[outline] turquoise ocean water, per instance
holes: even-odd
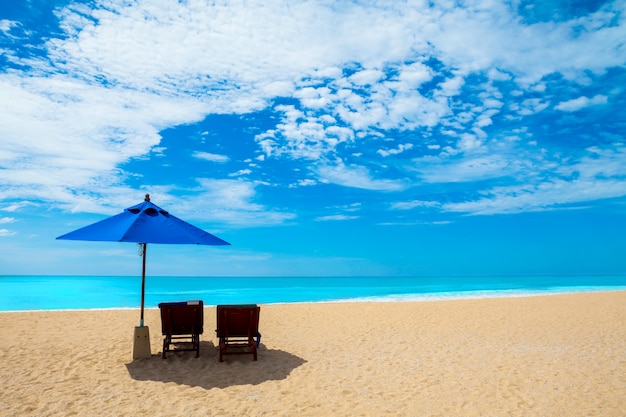
[[[202,299],[206,305],[241,303],[269,304],[274,303],[321,302],[350,300],[355,301],[397,301],[492,297],[560,293],[626,290],[626,275],[610,276],[548,276],[436,277],[150,277],[146,277],[146,295],[145,304],[147,308],[156,307],[159,302]],[[130,308],[138,308],[140,304],[141,277],[133,276],[0,276],[0,311]]]

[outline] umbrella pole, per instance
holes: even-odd
[[[144,305],[145,283],[146,253],[147,243],[140,243],[142,251],[141,255],[143,256],[142,267],[142,278],[141,301],[141,314],[140,325],[135,328],[132,355],[133,359],[142,359],[151,357],[149,327],[144,325]]]
[[[146,260],[146,254],[147,244],[143,242],[142,255],[142,276],[141,299],[141,304],[140,323],[140,327],[144,327],[144,305],[145,283]]]

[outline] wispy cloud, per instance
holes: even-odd
[[[6,19],[0,19],[0,31],[4,32],[7,35],[9,35],[10,30],[14,27],[18,26],[19,24],[18,22]]]
[[[30,207],[38,205],[36,204],[31,202],[25,201],[19,201],[21,202],[17,202],[10,204],[7,206],[0,207],[1,212],[2,211],[9,212],[16,212],[26,207]]]
[[[494,154],[488,155],[478,154],[458,158],[426,157],[418,158],[413,161],[415,169],[422,180],[429,183],[447,183],[470,182],[496,178],[508,175],[513,175],[521,169],[525,161],[516,161],[511,155],[502,155]]]
[[[416,208],[437,208],[441,207],[441,203],[436,201],[432,201],[412,200],[413,201],[397,202],[391,204],[391,209],[396,210],[410,210]]]
[[[16,232],[6,229],[0,229],[0,237],[4,237],[13,236],[17,234]]]
[[[206,160],[211,162],[224,163],[229,161],[230,159],[228,156],[224,155],[215,154],[206,152],[201,152],[197,151],[193,153],[193,157],[200,159]]]
[[[562,102],[555,106],[555,109],[568,112],[572,112],[577,111],[586,107],[594,105],[605,104],[608,102],[608,97],[604,95],[597,95],[591,98],[583,96],[573,99]]]
[[[198,178],[200,188],[194,190],[192,195],[182,201],[172,201],[172,208],[184,212],[191,218],[218,223],[223,223],[236,226],[241,225],[255,226],[279,224],[295,218],[295,214],[287,211],[279,211],[265,206],[254,201],[256,195],[255,190],[256,184],[249,182],[230,179],[226,180],[218,180],[207,178]]]
[[[572,207],[592,201],[626,196],[626,184],[623,180],[626,176],[626,166],[620,161],[626,158],[626,150],[622,145],[610,151],[591,148],[585,157],[574,163],[564,166],[556,166],[551,177],[515,185],[494,187],[480,192],[481,196],[474,200],[446,203],[442,205],[442,211],[461,212],[475,215],[506,214],[549,210]],[[602,158],[597,154],[602,153]]]
[[[358,219],[360,217],[359,216],[340,214],[335,214],[337,215],[332,215],[322,216],[315,218],[315,221],[342,221]]]
[[[407,185],[400,181],[374,178],[370,172],[366,167],[354,165],[346,166],[342,161],[337,161],[333,164],[326,164],[317,168],[321,182],[331,183],[344,186],[370,190],[385,191],[398,191],[404,189]]]
[[[402,153],[413,148],[415,146],[411,143],[406,143],[408,144],[399,144],[397,148],[391,149],[380,149],[376,152],[384,157],[387,157],[393,155],[397,155]]]
[[[457,203],[447,203],[442,206],[444,211],[459,212],[475,215],[510,214],[541,211],[572,207],[576,204],[584,203],[593,200],[605,199],[623,196],[626,191],[626,186],[623,181],[569,181],[557,180],[553,182],[546,182],[536,186],[505,187],[492,189],[484,193],[485,197],[476,200]]]

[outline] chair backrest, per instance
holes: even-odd
[[[260,307],[254,304],[250,305],[217,305],[217,337],[257,337],[258,333],[258,329],[260,312]]]
[[[198,301],[175,302],[169,303],[160,303],[159,306],[161,312],[162,332],[165,335],[203,334],[203,301]]]

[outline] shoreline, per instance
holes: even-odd
[[[497,299],[504,298],[547,297],[557,295],[626,292],[626,287],[617,286],[613,287],[592,288],[548,291],[542,290],[492,290],[421,294],[402,294],[396,295],[349,298],[311,301],[278,302],[258,303],[260,305],[289,305],[312,304],[355,303],[390,303],[423,302],[466,300]],[[0,310],[0,314],[7,313],[50,312],[67,312],[80,311],[139,310],[139,306],[124,307],[81,308],[47,309],[13,310]],[[158,310],[158,306],[147,306],[143,309]],[[205,307],[216,307],[217,304],[205,304]]]
[[[214,330],[216,308],[205,306],[199,358],[190,352],[170,353],[166,360],[161,359],[162,336],[159,309],[146,309],[145,318],[150,330],[151,358],[131,360],[132,332],[139,318],[136,309],[108,310],[21,312],[0,315],[0,331],[9,336],[0,339],[0,416],[91,416],[96,409],[98,415],[168,416],[172,415],[233,417],[238,416],[472,416],[597,416],[622,417],[626,412],[626,291],[548,295],[543,296],[449,300],[438,302],[301,303],[261,306],[259,330],[263,335],[256,363],[247,355],[228,357],[220,364]]]

